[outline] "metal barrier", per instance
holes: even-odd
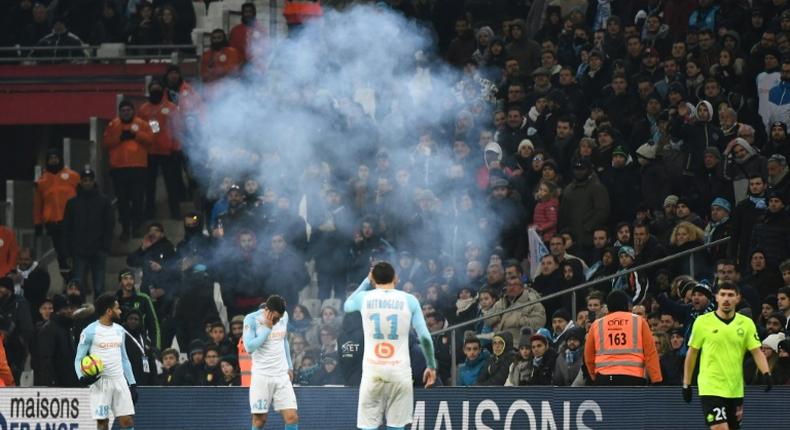
[[[101,45],[63,46],[52,47],[48,46],[26,46],[0,47],[0,64],[60,63],[64,62],[85,63],[91,62],[140,61],[158,61],[179,63],[186,58],[193,58],[199,56],[200,52],[196,51],[196,45],[137,45],[115,44],[105,44]]]
[[[636,267],[601,278],[586,282],[570,288],[554,293],[543,296],[539,299],[522,304],[510,307],[504,310],[457,324],[432,332],[431,335],[437,335],[450,333],[450,346],[452,359],[451,366],[451,373],[452,385],[457,381],[457,356],[456,331],[464,327],[475,324],[495,316],[499,316],[542,302],[569,294],[572,294],[574,306],[576,299],[575,292],[603,283],[608,282],[623,275],[661,265],[685,256],[728,242],[731,237],[727,237],[719,240],[680,252]]]

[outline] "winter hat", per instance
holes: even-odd
[[[565,337],[566,341],[573,338],[577,339],[583,343],[585,339],[586,332],[583,328],[578,326],[574,326],[567,331]]]
[[[763,298],[761,304],[767,304],[773,308],[771,309],[778,309],[778,300],[776,295],[768,295]]]
[[[552,320],[555,318],[561,318],[566,321],[570,321],[571,319],[569,312],[563,308],[561,308],[557,310],[552,314]]]
[[[686,90],[684,84],[678,81],[673,81],[675,82],[670,83],[668,87],[668,93],[674,92],[678,92],[679,93],[685,97],[685,94]]]
[[[548,345],[548,338],[542,334],[538,333],[532,335],[529,340],[531,346],[532,341],[533,341],[537,340],[542,342],[547,345]]]
[[[700,292],[707,296],[708,300],[712,299],[713,295],[712,291],[710,286],[704,283],[697,283],[692,287],[692,292]]]
[[[774,121],[771,125],[771,129],[778,127],[783,129],[784,132],[787,133],[787,125],[785,122],[779,121]]]
[[[542,67],[538,67],[533,71],[531,76],[534,77],[542,75],[546,76],[550,76],[550,71],[548,68]]]
[[[686,208],[690,208],[691,206],[691,204],[688,198],[685,197],[679,198],[675,205],[678,206],[682,205],[688,207]]]
[[[778,343],[786,339],[784,333],[776,333],[768,336],[763,340],[762,345],[763,346],[771,348],[775,353],[778,353]]]
[[[623,254],[627,254],[628,255],[633,259],[635,259],[635,251],[632,247],[628,246],[621,246],[618,251],[618,257]]]
[[[716,197],[711,204],[711,207],[717,206],[723,209],[729,213],[731,212],[731,205],[727,199],[720,197]]]
[[[637,156],[651,161],[656,159],[656,155],[657,151],[656,145],[653,145],[649,143],[645,143],[639,147],[636,151]]]
[[[534,144],[528,139],[524,139],[519,143],[518,148],[519,153],[523,147],[529,147],[533,152],[534,150]]]
[[[531,340],[530,340],[533,335],[533,330],[529,327],[523,327],[521,330],[521,335],[519,339],[518,348],[525,347],[529,347],[531,344]]]
[[[781,193],[774,189],[771,189],[766,195],[766,201],[768,201],[771,199],[776,199],[781,200],[783,204],[787,203],[785,198]]]
[[[620,290],[612,290],[608,295],[606,301],[607,307],[610,313],[621,311],[628,311],[629,309],[630,299],[624,291]]]
[[[710,154],[717,158],[717,159],[722,160],[723,156],[721,152],[718,148],[712,146],[707,148],[703,151],[703,155],[708,154]]]
[[[127,276],[131,276],[134,280],[135,276],[134,273],[131,269],[127,268],[123,268],[125,269],[120,270],[118,276],[118,281],[120,282],[123,278]]]
[[[776,318],[779,322],[781,327],[785,327],[787,319],[786,318],[782,311],[778,311],[769,315],[767,319]]]
[[[493,189],[503,187],[507,188],[509,186],[509,182],[507,179],[500,177],[492,177],[490,181],[489,187],[493,190]]]
[[[772,154],[768,160],[768,162],[775,162],[779,164],[783,167],[787,165],[787,161],[786,157],[780,154]]]
[[[665,198],[665,199],[663,203],[663,207],[672,206],[676,205],[679,200],[679,197],[675,195],[670,195]]]
[[[595,56],[603,60],[607,57],[606,56],[602,51],[598,49],[594,49],[589,53],[589,57],[591,57]]]
[[[189,353],[190,357],[194,354],[199,352],[204,354],[205,350],[205,345],[203,341],[199,339],[195,339],[190,342],[189,347]]]
[[[483,26],[477,31],[476,36],[478,39],[481,34],[487,34],[489,37],[489,39],[493,39],[494,35],[494,31],[488,26]]]
[[[126,106],[131,107],[134,111],[135,107],[132,101],[128,99],[123,99],[119,104],[118,106],[118,110]]]
[[[619,146],[615,147],[612,153],[612,156],[618,155],[622,156],[626,158],[628,157],[628,155],[626,151],[622,145],[617,145]]]

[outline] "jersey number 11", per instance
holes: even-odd
[[[375,313],[370,315],[370,319],[374,322],[374,331],[373,338],[377,340],[384,340],[385,338],[381,328],[381,313]],[[398,322],[398,314],[393,314],[386,317],[385,319],[390,322],[390,333],[385,337],[389,340],[397,340],[398,338],[397,330]]]

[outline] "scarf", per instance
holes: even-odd
[[[753,203],[755,204],[756,209],[766,209],[767,207],[766,201],[765,197],[753,196],[749,196],[749,200]]]
[[[569,349],[565,349],[565,360],[566,364],[570,365],[576,362],[580,355],[580,353],[579,349],[573,351]]]
[[[532,362],[533,367],[537,368],[538,366],[539,368],[542,363],[543,359],[543,357],[533,357]]]
[[[473,304],[477,302],[477,298],[475,297],[470,297],[472,298],[464,299],[457,299],[456,304],[456,314],[459,315],[463,312],[467,310]]]
[[[717,227],[727,222],[730,217],[726,216],[717,222],[711,220],[706,227],[704,231],[704,244],[708,244],[712,242],[713,235]]]
[[[16,270],[22,277],[23,281],[18,284],[15,283],[14,290],[15,294],[19,295],[23,295],[22,284],[37,267],[39,263],[35,260],[30,267],[26,270],[21,269],[21,267],[17,266]]]

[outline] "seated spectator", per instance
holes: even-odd
[[[42,3],[37,2],[33,5],[32,12],[32,20],[28,19],[15,21],[15,24],[21,26],[24,21],[29,21],[23,28],[22,32],[15,35],[20,38],[18,41],[22,46],[31,46],[35,45],[52,31],[52,26],[49,19],[47,7]],[[20,3],[31,3],[26,0]]]
[[[320,366],[310,378],[309,385],[319,386],[332,385],[344,385],[344,379],[342,373],[338,368],[338,357],[337,352],[333,352],[324,355]]]
[[[464,362],[458,366],[458,380],[455,386],[471,386],[475,385],[483,367],[487,362],[491,355],[488,350],[482,348],[480,340],[470,332],[470,336],[466,337],[464,341],[463,347],[465,358]]]
[[[143,273],[141,284],[141,291],[148,295],[151,285],[160,285],[166,287],[173,281],[173,277],[172,265],[175,259],[175,248],[170,240],[166,237],[163,225],[158,222],[152,222],[148,225],[147,232],[141,242],[140,247],[129,255],[126,261],[129,266],[141,268]]]
[[[139,7],[135,16],[129,22],[127,29],[127,43],[134,45],[156,45],[161,39],[161,31],[158,20],[155,17],[153,5],[147,2],[143,2]]]
[[[773,377],[777,384],[787,385],[790,381],[790,339],[786,339],[778,343],[778,361],[776,366],[773,371]]]
[[[159,21],[160,37],[157,44],[166,45],[192,45],[191,34],[191,29],[184,25],[172,5],[166,4],[161,10],[158,20]]]
[[[510,333],[512,339],[514,335],[520,334],[523,327],[528,327],[534,330],[544,326],[546,322],[546,310],[543,304],[536,301],[540,298],[540,294],[532,288],[525,285],[519,276],[511,276],[507,281],[507,285],[504,296],[497,301],[492,308],[493,313],[499,312],[511,307],[520,305],[532,302],[533,304],[505,314],[491,317],[486,320],[486,324],[496,328],[499,332],[506,331]]]
[[[583,363],[583,348],[586,331],[585,327],[580,327],[574,326],[566,332],[562,348],[562,352],[558,354],[552,376],[554,385],[561,386],[570,386],[580,373]]]
[[[294,335],[296,334],[301,335],[309,346],[318,346],[319,342],[318,329],[320,325],[311,316],[308,309],[304,306],[300,304],[295,304],[289,316],[288,329],[289,334]]]
[[[674,254],[686,251],[702,245],[704,237],[704,232],[696,225],[686,221],[682,221],[675,226],[670,237],[670,246],[668,249],[668,254]],[[708,277],[711,271],[707,261],[708,256],[706,251],[703,249],[686,256],[676,259],[670,265],[672,274],[676,276],[686,274],[697,277],[702,278]]]
[[[512,334],[508,331],[496,333],[492,340],[492,346],[493,354],[485,364],[480,373],[477,380],[476,385],[483,386],[504,386],[508,378],[511,364],[515,356],[513,348]]]
[[[163,351],[161,356],[162,366],[162,372],[159,376],[158,385],[169,386],[175,386],[175,373],[179,366],[179,353],[176,349],[168,348]]]
[[[547,338],[540,334],[531,335],[526,339],[522,339],[529,333],[522,333],[519,348],[519,354],[511,365],[507,383],[505,385],[523,386],[524,385],[552,385],[553,381],[552,373],[553,373],[557,358],[557,353],[549,347],[549,342]]]
[[[98,45],[104,43],[126,43],[125,22],[123,15],[118,10],[115,2],[107,0],[103,2],[101,16],[94,26],[92,33],[89,38],[91,44]]]
[[[621,290],[626,292],[632,304],[639,304],[646,298],[649,285],[649,280],[645,274],[639,271],[626,273],[612,280],[612,290]],[[618,252],[618,256],[620,265],[620,270],[616,273],[624,272],[630,269],[634,266],[635,252],[633,248],[629,246],[621,246]]]
[[[779,353],[779,344],[785,340],[784,332],[770,335],[762,341],[761,350],[765,356],[769,366],[771,378],[774,384],[780,384],[785,381],[780,382],[777,378],[786,376],[781,372],[777,372],[777,368],[780,360]],[[752,358],[748,357],[744,363],[744,376],[746,384],[753,385],[762,384],[762,380],[758,376],[760,373]]]
[[[575,327],[575,323],[571,319],[570,313],[564,308],[560,308],[552,314],[551,325],[552,331],[550,341],[550,347],[561,354],[564,352],[565,342],[566,337],[569,331]]]
[[[225,385],[223,384],[224,378],[220,366],[220,357],[219,350],[214,344],[209,344],[205,350],[205,355],[203,372],[201,376],[201,383],[198,385],[211,386]]]
[[[235,356],[223,356],[220,361],[220,365],[222,376],[222,380],[216,385],[227,386],[241,386],[241,377],[238,371],[238,365]]]
[[[199,339],[194,339],[189,343],[188,350],[188,360],[178,366],[174,374],[175,385],[182,386],[196,386],[203,385],[205,366],[204,360],[205,354],[205,344]]]
[[[202,54],[200,72],[200,76],[204,83],[209,83],[234,74],[238,71],[241,61],[238,51],[229,45],[225,32],[221,29],[214,29],[211,34],[211,41],[210,48]]]
[[[207,346],[207,349],[213,347],[217,349],[220,357],[228,355],[236,355],[237,349],[234,345],[231,344],[227,336],[226,337],[225,327],[223,323],[219,321],[216,321],[211,324],[209,335],[210,340]]]
[[[298,367],[298,372],[295,373],[294,380],[295,384],[303,386],[310,385],[310,382],[319,367],[316,354],[311,353],[305,355],[302,359]]]

